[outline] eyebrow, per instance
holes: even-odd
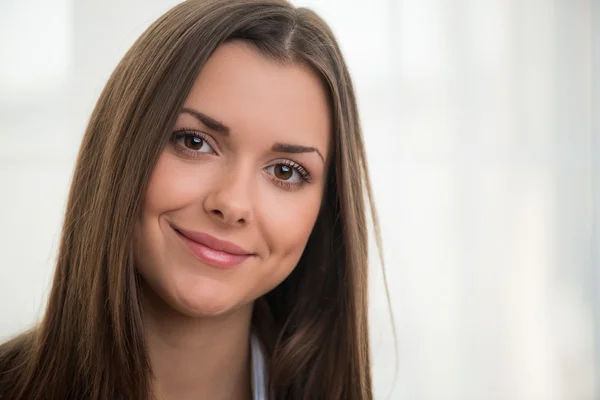
[[[282,143],[276,142],[272,147],[272,151],[276,152],[291,153],[295,154],[302,153],[306,153],[315,152],[319,155],[323,162],[325,162],[323,155],[319,151],[319,150],[313,147],[291,144]]]
[[[222,134],[227,137],[231,130],[228,126],[219,121],[196,110],[188,108],[183,108],[181,112],[189,114],[196,118],[200,122],[212,130]],[[309,153],[316,152],[324,163],[325,161],[324,157],[318,149],[314,147],[292,144],[278,142],[272,145],[272,151],[276,152],[296,154],[303,153]]]
[[[202,113],[192,109],[187,108],[183,108],[182,112],[189,114],[193,116],[200,122],[212,130],[222,134],[225,136],[229,136],[230,128],[221,122],[214,119]]]

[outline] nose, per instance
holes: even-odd
[[[204,205],[204,209],[211,218],[221,224],[229,226],[245,226],[252,222],[254,215],[251,194],[251,176],[236,169],[228,173],[217,179],[214,187],[205,198]]]

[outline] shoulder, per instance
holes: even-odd
[[[0,400],[4,400],[4,396],[11,388],[17,380],[26,363],[26,359],[30,352],[33,341],[33,332],[26,332],[4,343],[0,344]]]

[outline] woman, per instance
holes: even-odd
[[[44,318],[38,326],[0,347],[0,392],[4,399],[142,399],[372,399],[367,320],[367,229],[363,193],[371,200],[367,168],[352,84],[338,46],[328,26],[312,12],[278,0],[190,1],[177,5],[153,24],[136,42],[114,71],[96,106],[83,139],[69,196],[53,285]]]

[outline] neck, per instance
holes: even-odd
[[[144,302],[144,320],[148,350],[154,375],[154,393],[157,400],[169,399],[183,400],[203,398],[251,400],[250,335],[252,304],[227,315],[207,318],[194,318],[178,313],[157,299],[150,299],[148,295]]]

